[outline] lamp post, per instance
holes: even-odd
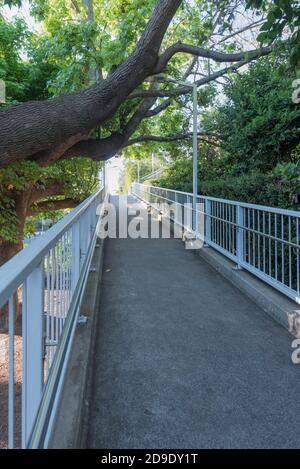
[[[102,182],[104,189],[105,192],[106,184],[106,161],[104,161],[104,163],[102,167]]]
[[[193,213],[192,222],[193,230],[196,234],[198,227],[197,213],[196,210],[197,206],[198,184],[198,151],[197,147],[198,143],[198,111],[197,88],[197,84],[179,80],[174,79],[170,77],[166,77],[162,75],[162,80],[181,85],[188,87],[192,90],[193,100],[193,204],[192,202]]]

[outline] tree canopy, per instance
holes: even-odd
[[[199,111],[202,117],[199,144],[205,148],[212,169],[216,160],[242,170],[261,157],[261,165],[267,160],[268,146],[273,139],[275,160],[280,163],[282,151],[286,162],[296,145],[298,136],[294,130],[299,115],[296,109],[283,110],[290,89],[282,90],[275,75],[268,84],[268,62],[263,59],[268,55],[282,73],[287,73],[289,86],[298,71],[299,6],[297,1],[205,0],[33,0],[29,3],[16,0],[0,0],[0,78],[6,82],[7,100],[0,110],[0,213],[2,242],[15,241],[20,230],[20,205],[23,218],[37,210],[49,208],[48,201],[65,199],[76,204],[86,193],[81,186],[95,189],[95,175],[100,167],[98,163],[121,153],[129,158],[145,158],[153,152],[158,156],[167,153],[178,162],[180,157],[187,168],[189,164],[191,103],[190,88],[167,80],[168,75],[177,80],[188,80],[197,82]],[[251,91],[256,80],[270,92],[271,109]],[[273,124],[269,117],[273,113],[284,116],[276,124],[276,130],[265,143],[259,139],[259,132],[272,129]],[[10,8],[29,9],[31,17],[30,24],[20,17],[9,14]],[[261,64],[262,70],[250,68],[250,75],[246,73],[250,64],[257,61]],[[17,219],[14,228],[8,228],[7,219]],[[249,96],[241,96],[250,85]],[[252,141],[257,157],[250,149]],[[270,171],[275,166],[268,161]],[[248,100],[252,111],[246,109]],[[277,91],[281,98],[276,102]]]
[[[203,128],[209,133],[218,135],[218,146],[202,145],[199,149],[199,191],[208,195],[254,203],[299,209],[300,205],[300,107],[291,100],[292,81],[295,75],[290,68],[285,54],[279,54],[252,64],[246,72],[231,77],[223,86],[224,95],[222,103],[215,103],[205,114],[202,120]],[[188,149],[183,149],[158,184],[168,187],[188,191],[192,191],[192,162]],[[187,157],[182,157],[187,151]]]

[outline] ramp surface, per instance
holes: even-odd
[[[194,252],[185,250],[182,241],[175,239],[108,239],[106,243],[100,308],[94,364],[88,447],[95,448],[243,448],[299,447],[300,392],[300,365],[294,365],[291,360],[291,347],[292,337],[238,290],[196,256]],[[135,199],[129,198],[129,206]],[[118,204],[117,196],[113,201]]]

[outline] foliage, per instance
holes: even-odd
[[[101,76],[105,77],[127,58],[134,48],[157,0],[99,0],[93,2],[93,15],[89,16],[83,0],[31,0],[31,13],[39,25],[37,30],[32,32],[20,18],[7,21],[0,14],[0,79],[5,79],[7,90],[7,104],[48,98],[67,92],[80,90]],[[284,192],[283,186],[288,188],[286,170],[278,165],[276,175],[272,170],[279,164],[289,164],[299,140],[299,110],[290,100],[292,73],[285,68],[285,57],[279,57],[272,62],[267,60],[249,68],[249,73],[229,77],[230,83],[223,89],[227,100],[223,106],[216,105],[220,85],[211,84],[198,91],[198,100],[202,116],[206,110],[202,125],[207,129],[221,134],[222,149],[200,145],[201,160],[199,184],[205,191],[226,191],[246,198],[250,195],[259,199],[265,198],[269,182]],[[14,204],[14,195],[31,187],[45,187],[53,181],[64,183],[64,195],[80,200],[96,188],[99,165],[83,158],[54,164],[45,169],[27,161],[0,170],[0,237],[12,240],[17,238],[17,222]],[[165,37],[164,48],[180,40],[199,47],[205,45],[214,25],[217,5],[219,20],[218,33],[220,38],[232,32],[232,25],[238,10],[236,0],[195,0],[184,2],[170,26]],[[145,161],[141,166],[141,176],[148,171],[147,161],[153,152],[163,160],[166,155],[173,157],[176,173],[170,169],[164,182],[179,189],[190,190],[191,172],[190,163],[191,141],[179,141],[171,143],[146,142],[122,150],[127,160],[137,159]],[[144,135],[159,135],[166,136],[189,131],[191,127],[191,95],[176,98],[158,117],[143,120],[132,138]],[[260,0],[248,0],[249,7],[265,11],[268,19],[264,31],[268,35],[259,39],[270,42],[281,37],[288,26],[292,31],[292,42],[297,53],[298,23],[298,2],[290,1],[292,11],[283,0],[268,1]],[[100,129],[94,129],[93,135],[109,136],[111,132],[121,132],[129,118],[138,107],[140,100],[127,100],[119,109]],[[168,64],[167,73],[175,78],[181,78],[190,63],[190,55],[177,53]],[[135,164],[128,162],[125,185],[133,178]],[[224,50],[240,50],[240,44],[234,40],[224,44]],[[1,0],[0,5],[21,6],[20,0]],[[297,157],[293,156],[293,164],[297,164]],[[149,84],[143,84],[140,88],[148,88]],[[173,87],[163,83],[162,88]],[[259,182],[262,186],[259,197]],[[158,99],[157,105],[164,100]]]
[[[99,164],[88,160],[84,158],[66,160],[42,169],[36,163],[28,161],[15,163],[6,168],[0,169],[0,237],[9,241],[18,242],[18,229],[15,211],[14,195],[26,190],[30,187],[34,190],[46,190],[49,185],[58,181],[63,185],[64,191],[64,196],[76,200],[81,201],[97,189],[99,182],[98,178],[99,170]],[[50,213],[42,212],[34,218],[39,219],[43,217],[47,217]],[[60,211],[59,216],[65,213]],[[51,218],[55,217],[52,212]]]
[[[290,41],[293,45],[291,56],[291,63],[299,69],[300,69],[300,7],[299,0],[247,0],[248,7],[256,8],[266,12],[266,20],[261,28],[261,32],[257,39],[263,43],[271,43],[277,39],[281,39],[288,28],[291,32]]]
[[[37,99],[46,99],[63,90],[61,86],[56,89],[53,85],[60,73],[60,64],[54,60],[48,60],[52,50],[48,48],[46,39],[29,30],[23,20],[17,17],[8,22],[0,14],[0,79],[5,80],[7,99],[5,105]],[[64,196],[72,198],[79,201],[84,199],[98,187],[98,174],[102,164],[82,158],[74,160],[60,162],[45,168],[40,168],[35,162],[25,161],[14,164],[0,170],[0,239],[15,242],[19,241],[18,221],[15,210],[15,197],[20,193],[30,189],[37,189],[46,188],[49,184],[58,181],[64,185]],[[26,221],[25,234],[31,231],[36,220],[50,215],[46,212],[42,212],[36,216]],[[51,218],[56,218],[62,215],[61,211],[56,214],[51,213]],[[72,91],[71,87],[65,91]]]
[[[281,57],[274,60],[266,59],[250,66],[248,72],[234,77],[224,88],[227,99],[224,105],[218,107],[215,113],[206,116],[204,125],[220,134],[222,139],[222,146],[228,154],[226,165],[238,175],[246,171],[253,169],[265,172],[272,169],[278,162],[289,161],[291,152],[297,145],[300,139],[300,108],[292,102],[291,98],[293,75],[286,68],[283,74],[279,67],[285,65]]]
[[[272,59],[266,59],[251,65],[246,73],[231,76],[230,81],[224,87],[225,99],[223,104],[213,106],[210,112],[206,112],[202,120],[203,129],[220,134],[221,148],[209,148],[203,145],[199,146],[199,191],[207,195],[283,207],[299,209],[300,180],[299,176],[300,166],[300,108],[292,102],[291,97],[293,74],[286,66],[285,56],[280,55]],[[192,163],[190,157],[178,157],[166,174],[156,184],[184,191],[192,191]]]
[[[199,193],[209,196],[252,203],[292,209],[297,210],[300,208],[299,202],[300,186],[300,164],[290,164],[284,165],[278,165],[274,170],[267,173],[256,171],[252,171],[241,175],[225,174],[221,177],[204,176],[203,172],[199,167],[199,172],[198,183]],[[164,176],[152,182],[152,184],[176,190],[181,190],[187,192],[192,192],[192,159],[190,157],[178,159],[169,167]]]

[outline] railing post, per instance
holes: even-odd
[[[23,434],[22,443],[25,448],[32,429],[42,394],[43,382],[43,364],[44,346],[43,342],[44,336],[44,268],[43,263],[40,263],[27,278],[24,285],[25,289],[22,312],[23,316],[22,322],[23,332],[23,382],[22,391],[23,395],[22,422]]]
[[[90,240],[90,208],[87,208],[80,221],[80,267],[81,267],[85,257],[87,253]]]
[[[175,193],[175,198],[174,203],[175,205],[174,209],[175,207],[174,214],[174,220],[176,223],[180,223],[179,220],[180,216],[179,218],[180,212],[180,207],[178,203],[178,195],[176,191]]]
[[[242,206],[238,205],[236,207],[236,219],[237,223],[236,238],[236,249],[237,263],[237,267],[238,269],[242,269],[241,265],[244,260],[244,228],[243,230],[244,222],[244,209]]]
[[[79,278],[80,268],[80,224],[79,220],[73,224],[72,229],[72,270],[71,274],[72,280],[72,291],[74,292],[76,286]]]
[[[205,246],[209,246],[211,241],[211,200],[207,199],[205,199]]]

